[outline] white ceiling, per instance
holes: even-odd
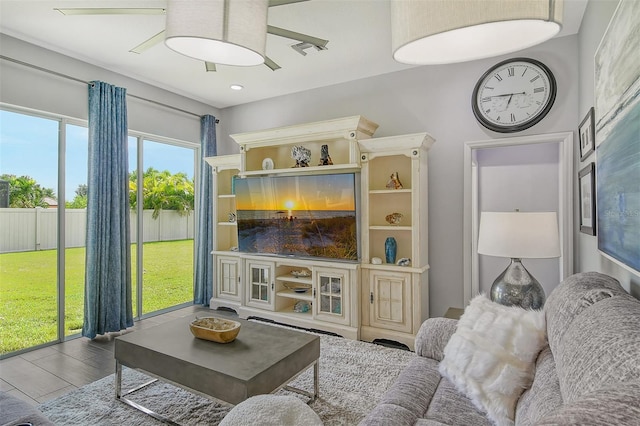
[[[218,108],[226,107],[401,70],[410,67],[395,62],[391,57],[389,11],[389,0],[314,0],[269,8],[268,24],[328,40],[327,50],[306,49],[307,55],[303,56],[290,48],[296,41],[271,35],[267,39],[266,54],[283,68],[273,71],[263,65],[252,67],[234,67],[219,65],[216,72],[206,72],[203,62],[182,56],[160,43],[140,54],[130,53],[129,50],[164,29],[165,15],[84,15],[66,16],[53,9],[79,7],[166,8],[166,0],[0,0],[0,32],[14,37],[197,100]],[[563,29],[559,36],[577,34],[588,0],[566,0]],[[241,84],[245,90],[235,91],[230,89],[230,84]]]

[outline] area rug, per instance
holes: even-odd
[[[321,345],[319,380],[320,397],[310,405],[326,425],[357,425],[374,407],[415,353],[364,342],[324,335],[320,335]],[[159,425],[163,423],[116,400],[114,386],[114,374],[40,405],[39,409],[57,425]],[[161,414],[183,425],[217,425],[233,406],[211,400],[166,383],[157,382],[129,396],[130,399]],[[130,389],[148,381],[149,377],[135,370],[123,368],[123,389]],[[312,369],[308,369],[290,384],[296,387],[312,391],[313,385]],[[277,394],[290,394],[298,396],[306,402],[306,397],[280,390]]]

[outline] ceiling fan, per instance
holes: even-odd
[[[166,8],[92,8],[55,8],[53,9],[65,15],[166,15]],[[269,25],[267,25],[267,33],[286,38],[298,41],[300,43],[290,46],[295,50],[302,55],[306,55],[305,49],[312,47],[319,51],[327,49],[328,40],[321,39],[316,37]],[[129,50],[132,53],[140,54],[155,45],[162,42],[165,38],[165,30],[163,30]],[[309,0],[269,0],[268,7],[274,7],[307,1]],[[275,71],[281,68],[277,63],[265,55],[263,64],[273,71]],[[204,61],[206,72],[216,72],[216,63]]]

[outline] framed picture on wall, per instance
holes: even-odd
[[[582,121],[579,126],[580,161],[583,161],[593,152],[595,151],[595,132],[594,113],[594,109],[592,106],[589,111]]]
[[[597,237],[599,251],[607,258],[636,273],[640,273],[640,76],[640,33],[637,19],[629,18],[640,16],[640,1],[620,0],[594,57],[595,84],[596,172]]]
[[[595,198],[595,164],[592,162],[579,172],[579,189],[580,211],[580,231],[590,235],[596,235],[596,221]]]

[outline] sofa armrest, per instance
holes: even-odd
[[[444,349],[451,336],[455,333],[458,320],[446,318],[428,318],[421,326],[415,338],[415,351],[417,355],[433,359],[437,361],[442,361]]]

